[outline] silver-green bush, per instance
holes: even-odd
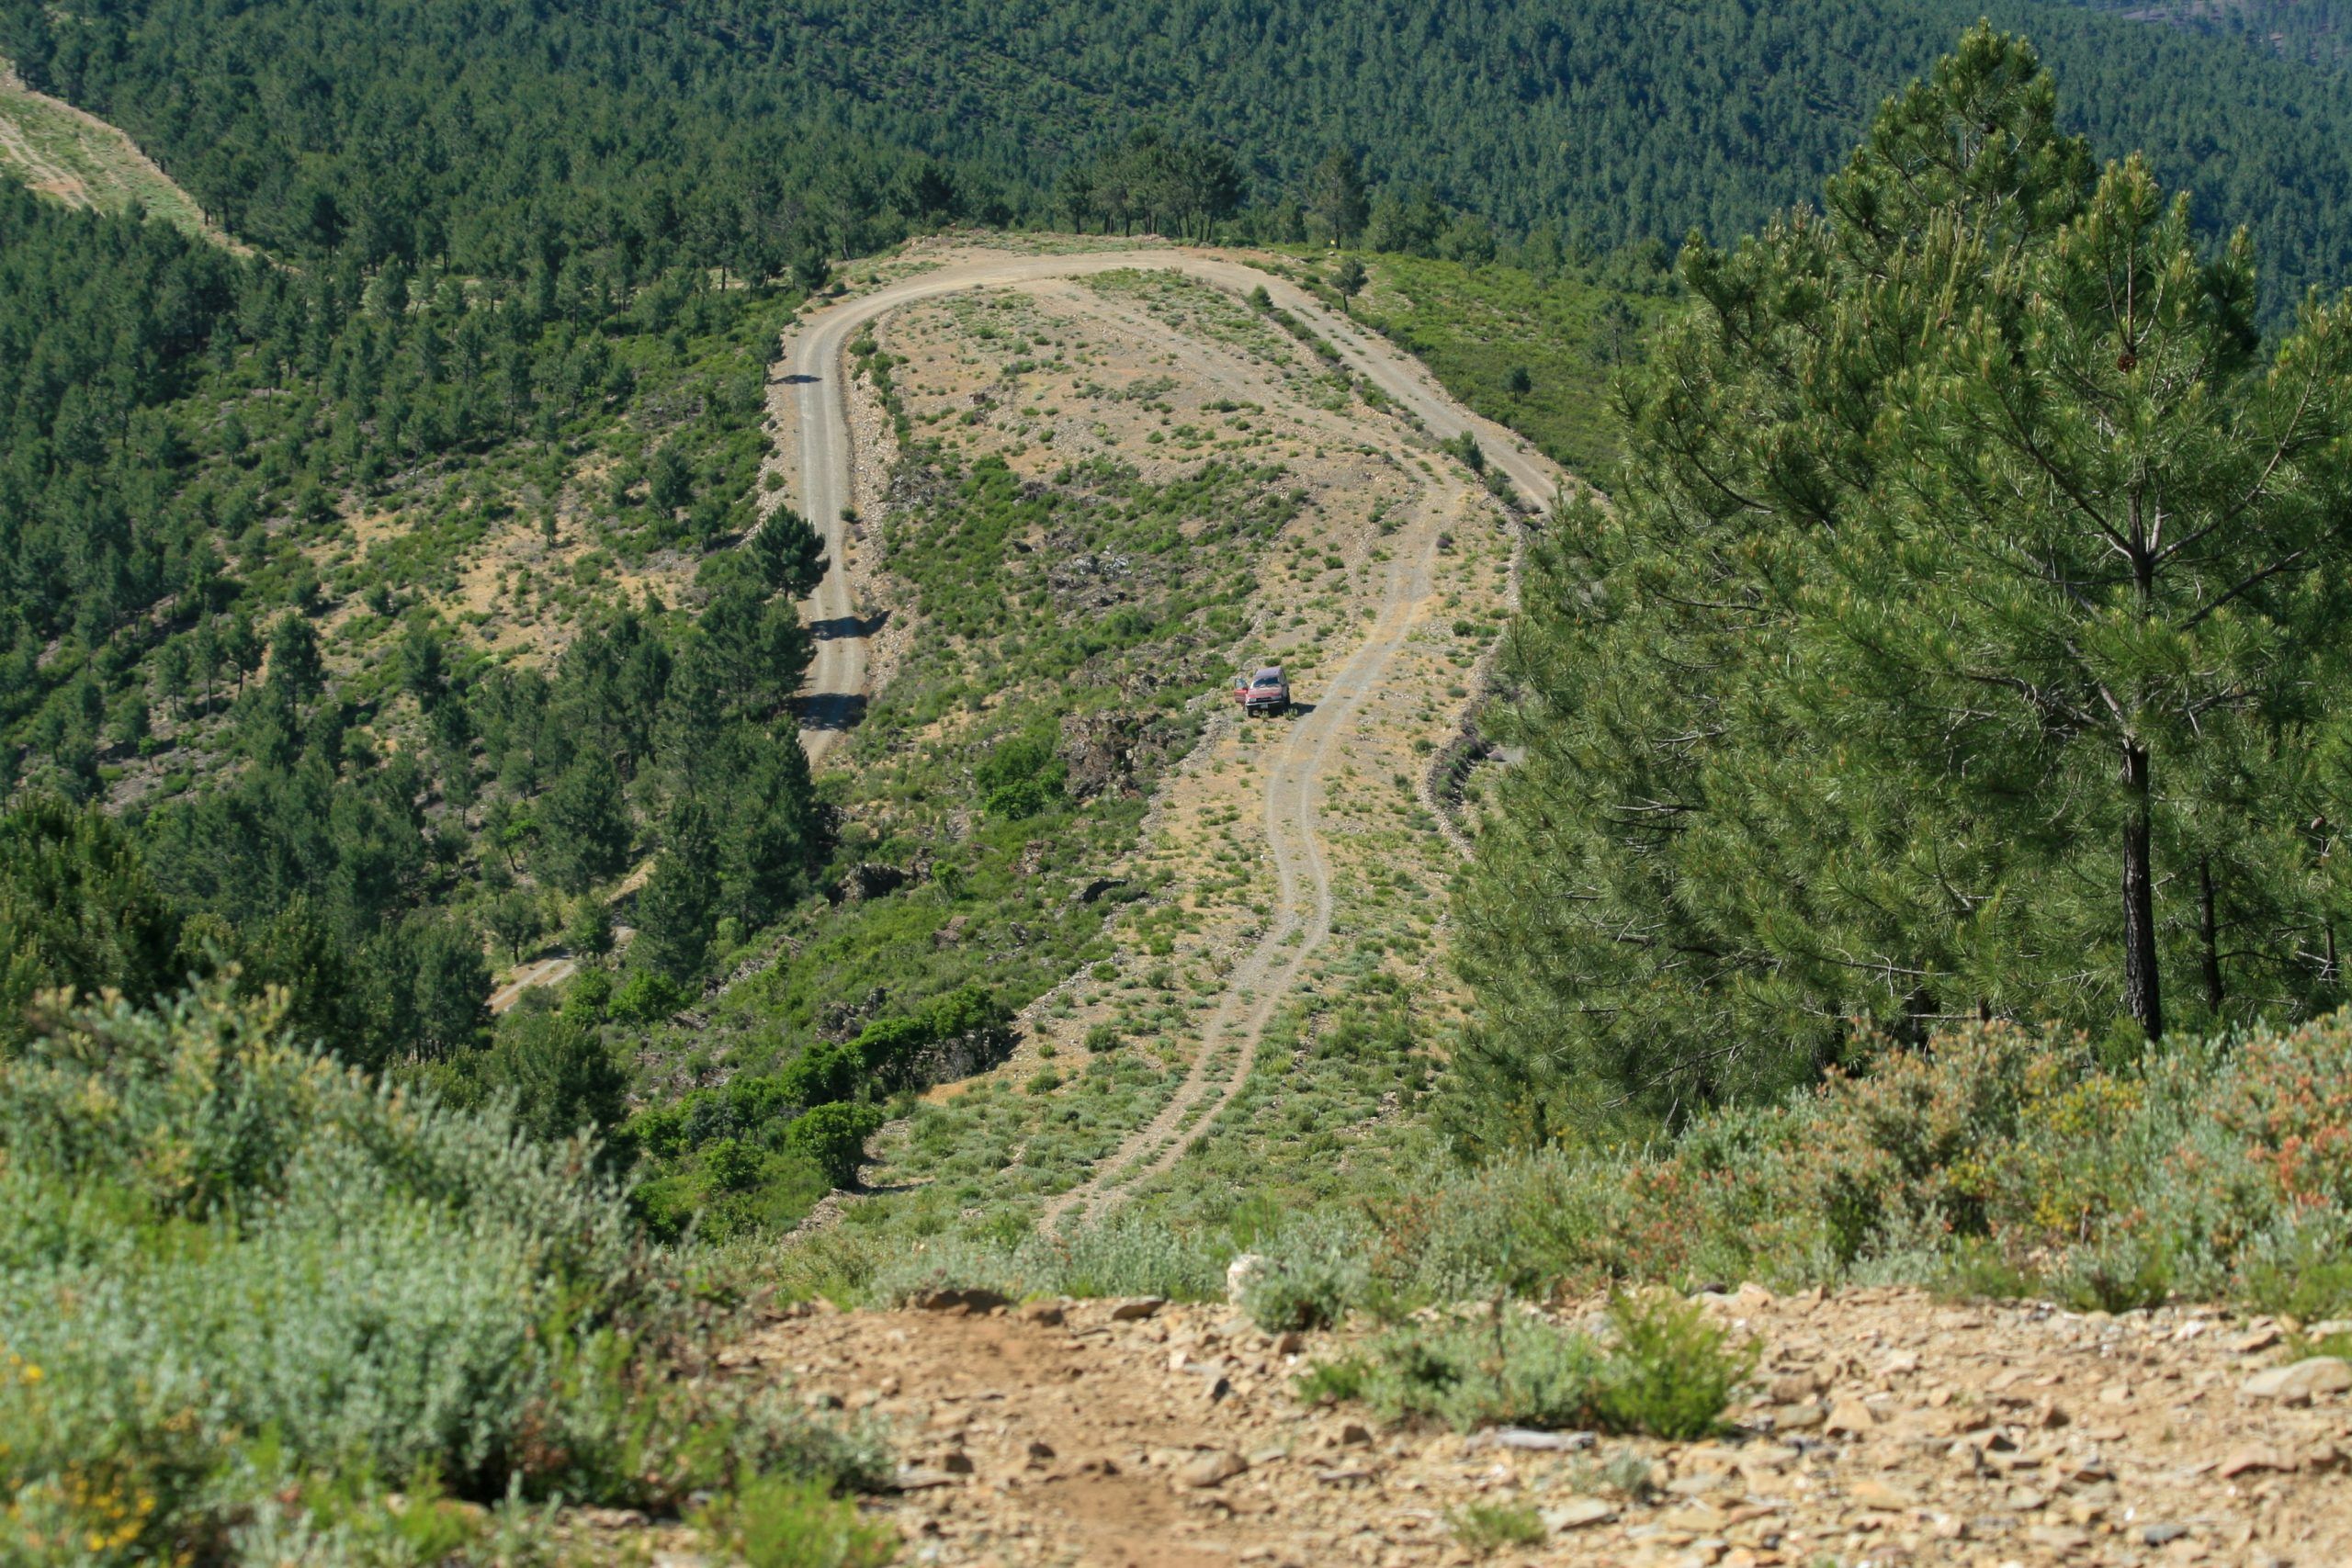
[[[592,1144],[535,1144],[499,1113],[461,1112],[390,1088],[292,1043],[272,1010],[209,988],[149,1011],[113,1002],[55,1018],[21,1055],[0,1062],[0,1201],[16,1221],[0,1233],[0,1488],[29,1540],[98,1558],[233,1552],[236,1540],[349,1529],[323,1516],[296,1525],[266,1517],[286,1490],[336,1477],[326,1496],[364,1499],[390,1485],[444,1484],[463,1498],[563,1495],[666,1508],[750,1467],[828,1475],[872,1470],[875,1456],[766,1396],[670,1375],[695,1317],[668,1259],[632,1235],[624,1190],[598,1173]]]

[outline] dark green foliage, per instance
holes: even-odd
[[[708,811],[690,798],[674,807],[665,834],[664,848],[638,899],[639,933],[635,953],[641,962],[678,981],[697,973],[702,964],[717,917],[719,894],[718,848],[714,840]]]
[[[1009,1044],[1007,1010],[988,990],[970,985],[910,1010],[874,1021],[851,1040],[817,1043],[773,1076],[739,1076],[721,1088],[695,1090],[669,1104],[640,1111],[627,1123],[627,1137],[653,1161],[642,1208],[658,1231],[674,1235],[695,1222],[725,1234],[789,1223],[828,1188],[851,1184],[864,1140],[884,1120],[876,1098],[967,1073],[999,1060]]]
[[[636,969],[611,995],[608,1010],[616,1021],[627,1023],[649,1023],[673,1013],[684,1005],[685,994],[668,976],[650,967]]]
[[[2250,255],[2242,244],[2210,263],[2136,160],[2098,172],[2084,143],[2059,132],[2053,86],[2024,45],[1981,28],[1924,85],[1891,103],[1816,216],[1796,214],[1728,254],[1693,246],[1683,265],[1694,303],[1628,390],[1632,451],[1616,508],[1570,507],[1535,557],[1523,626],[1504,655],[1519,700],[1497,726],[1525,742],[1465,906],[1464,965],[1485,999],[1484,1028],[1456,1060],[1457,1082],[1495,1117],[1491,1136],[1537,1139],[1783,1091],[1856,1055],[1855,1018],[1914,1041],[1939,1021],[1982,1016],[2053,1018],[2144,1040],[2169,1016],[2205,1026],[2325,1009],[2342,997],[2329,935],[2349,914],[2334,869],[2339,735],[2320,694],[2342,671],[2352,304],[2312,308],[2267,361],[2256,351]]]
[[[562,773],[537,808],[540,829],[534,861],[540,875],[559,889],[578,895],[618,874],[627,864],[631,831],[619,776],[608,753],[587,749]]]
[[[326,15],[280,0],[221,15],[194,0],[146,0],[98,12],[59,12],[19,1],[0,11],[0,47],[45,84],[124,124],[231,227],[279,249],[450,261],[467,272],[526,277],[550,300],[583,287],[579,264],[617,235],[621,248],[757,278],[805,272],[820,287],[826,260],[952,216],[1198,229],[1245,196],[1266,239],[1370,236],[1375,246],[1476,259],[1479,235],[1558,226],[1595,254],[1699,229],[1724,238],[1811,194],[1882,101],[1984,9],[1954,0],[1809,0],[1772,6],[1519,4],[1472,14],[1423,0],[1214,6],[1179,17],[1140,1],[1029,10],[895,0],[850,14],[798,3],[748,17],[705,0],[650,15],[623,6],[565,6],[483,18],[451,0],[418,0]],[[2199,191],[2209,234],[2244,213],[2283,270],[2274,314],[2313,281],[2346,271],[2348,167],[2337,74],[2276,58],[2265,20],[2202,38],[2069,4],[2008,0],[1993,18],[2030,30],[2076,90],[2080,125],[2105,149],[2147,146],[2163,178]],[[387,123],[406,129],[398,154],[377,138]]]
[[[781,506],[772,512],[746,545],[765,590],[794,599],[807,596],[821,580],[827,566],[822,538],[807,519],[789,508]]]
[[[984,810],[1013,821],[1035,817],[1059,799],[1068,768],[1055,754],[1050,738],[1028,734],[1001,743],[975,768],[974,778]]]
[[[489,1095],[509,1097],[517,1125],[540,1141],[556,1143],[584,1130],[602,1135],[617,1126],[625,1115],[628,1076],[594,1025],[556,1012],[525,1011],[512,1015],[500,1030],[496,1043],[480,1055],[477,1077]]]
[[[108,989],[141,1003],[175,989],[185,980],[181,919],[153,885],[133,840],[118,823],[93,809],[78,808],[53,798],[28,802],[0,817],[0,1050],[25,1038],[28,1009],[39,992],[64,987],[88,998]]]
[[[879,1107],[863,1103],[835,1102],[813,1108],[791,1122],[786,1140],[787,1149],[813,1166],[836,1188],[854,1187],[866,1140],[881,1126],[886,1117]]]

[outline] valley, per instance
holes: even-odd
[[[843,395],[853,335],[890,364],[892,414],[912,430],[946,429],[963,462],[1001,458],[1031,487],[1098,465],[1131,466],[1147,483],[1247,461],[1296,515],[1275,532],[1244,534],[1173,564],[1228,602],[1245,640],[1204,648],[1189,690],[1140,670],[1124,687],[1182,715],[1200,736],[1157,784],[1132,849],[1091,879],[1135,901],[1104,957],[1057,981],[1018,1019],[1022,1038],[991,1078],[944,1085],[883,1139],[874,1185],[917,1186],[960,1163],[942,1141],[1019,1139],[1025,1170],[982,1204],[1035,1191],[1038,1224],[1070,1225],[1167,1177],[1250,1083],[1276,1015],[1343,1013],[1369,982],[1409,985],[1432,1026],[1452,1009],[1440,935],[1413,912],[1384,908],[1389,888],[1442,886],[1453,853],[1431,812],[1429,758],[1461,728],[1467,672],[1508,604],[1520,518],[1566,481],[1517,436],[1458,410],[1419,367],[1259,263],[1156,247],[1033,255],[913,251],[798,329],[787,357],[787,470],[809,516],[829,519],[832,567],[811,611],[818,624],[924,639],[919,598],[887,574],[892,533],[937,524],[877,514],[886,418],[865,380]],[[811,754],[860,767],[860,730],[827,719],[892,697],[888,680],[867,686],[869,632],[821,637],[811,679]],[[1280,657],[1299,686],[1303,709],[1287,720],[1245,724],[1232,713],[1218,671]],[[926,748],[949,748],[1028,695],[1014,683],[966,724],[943,715],[923,728]],[[1000,546],[1052,573],[1090,541],[1035,530]],[[1507,482],[1499,499],[1445,446],[1467,433]],[[1283,1118],[1282,1071],[1268,1064],[1259,1118]],[[1113,1090],[1126,1052],[1151,1061],[1152,1082]],[[970,645],[960,666],[974,684],[987,680],[986,653]],[[1284,1142],[1351,1136],[1319,1118]],[[854,576],[892,601],[881,615],[852,593]],[[1069,1150],[1048,1156],[1065,1111],[1078,1105]],[[1117,736],[1143,733],[1124,708],[1102,719]],[[1100,615],[1134,595],[1114,582]]]
[[[1974,27],[1956,0],[1321,6],[631,5],[0,0],[0,1568],[2315,1568],[2352,1554],[2351,856],[2352,345],[2338,0],[2219,6],[2018,0]]]

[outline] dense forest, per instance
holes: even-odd
[[[2030,32],[2072,88],[2066,118],[2104,153],[2142,148],[2168,186],[2194,190],[2201,232],[2248,222],[2261,241],[2274,322],[2308,285],[2352,271],[2352,179],[2340,76],[2272,47],[2257,17],[2213,31],[2133,19],[2107,6],[1901,0],[1462,7],[1409,0],[1349,6],[977,4],[758,5],[703,0],[656,8],[603,0],[488,9],[450,0],[322,5],[147,0],[65,11],[9,0],[0,6],[0,46],[31,79],[122,124],[232,229],[277,251],[355,251],[367,265],[393,254],[509,276],[613,243],[758,274],[811,248],[837,256],[866,251],[910,218],[1111,221],[1126,197],[1071,205],[1066,181],[1151,125],[1188,147],[1226,149],[1260,232],[1305,236],[1310,170],[1332,146],[1356,148],[1391,209],[1383,227],[1392,248],[1411,248],[1405,209],[1420,191],[1508,238],[1549,226],[1598,253],[1702,231],[1724,242],[1816,189],[1890,90],[1926,66],[1978,12]],[[2298,39],[2327,37],[2329,7],[2292,6]],[[1219,168],[1192,170],[1213,209]]]
[[[1690,303],[1624,389],[1630,448],[1615,508],[1573,507],[1539,550],[1509,657],[1510,732],[1526,746],[1468,894],[1465,960],[1487,1001],[1486,1034],[1463,1066],[1494,1136],[1544,1139],[1575,1128],[1679,1122],[1727,1100],[1757,1102],[1934,1031],[1981,1019],[2064,1020],[2125,1062],[2163,1034],[2312,1016],[2343,1000],[2345,730],[2330,694],[2344,680],[2352,294],[2312,305],[2274,343],[2256,333],[2252,245],[2203,260],[2186,209],[2139,158],[2102,165],[2061,127],[2054,87],[2026,44],[1980,29],[1926,83],[1890,106],[1821,201],[1727,250],[1692,247],[1681,265]]]
[[[460,1055],[487,1038],[488,933],[511,951],[575,916],[593,945],[607,886],[656,843],[669,848],[638,901],[658,972],[689,978],[723,919],[756,928],[797,894],[823,841],[803,754],[772,722],[797,690],[811,645],[794,606],[822,564],[816,535],[788,510],[752,531],[762,356],[777,305],[661,270],[550,274],[495,291],[394,261],[364,276],[354,262],[303,273],[232,256],[162,224],[72,211],[0,188],[0,721],[25,843],[94,832],[122,876],[165,955],[91,934],[127,917],[98,914],[31,850],[11,856],[6,901],[11,1016],[44,984],[147,993],[190,970],[237,963],[249,987],[293,987],[303,1024],[365,1064]],[[749,541],[707,558],[680,604],[517,578],[506,614],[562,626],[550,664],[501,664],[428,605],[468,543],[533,496],[541,533],[592,534],[606,561]],[[354,551],[350,511],[405,508],[413,530],[388,551]],[[574,468],[623,446],[625,467],[588,497]],[[127,807],[127,827],[72,826],[73,802]]]

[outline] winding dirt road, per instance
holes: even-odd
[[[810,605],[817,643],[801,731],[812,761],[821,761],[856,721],[865,705],[870,626],[855,611],[844,558],[849,532],[842,513],[854,491],[855,462],[846,400],[845,347],[860,328],[898,307],[955,292],[1134,268],[1171,270],[1242,296],[1258,288],[1333,344],[1349,370],[1375,387],[1435,439],[1475,434],[1489,460],[1538,505],[1549,505],[1566,477],[1511,434],[1456,404],[1420,365],[1355,323],[1332,314],[1296,286],[1212,252],[1157,248],[1035,256],[1006,255],[940,267],[840,303],[808,319],[795,338],[786,379],[797,391],[800,507],[827,541],[830,567]],[[1417,547],[1390,563],[1375,620],[1309,713],[1290,728],[1272,762],[1263,795],[1263,824],[1276,877],[1275,901],[1265,931],[1234,970],[1183,1083],[1153,1120],[1126,1138],[1087,1180],[1050,1201],[1041,1219],[1046,1226],[1078,1224],[1109,1208],[1125,1190],[1170,1168],[1246,1083],[1264,1029],[1332,928],[1333,889],[1317,820],[1329,761],[1365,702],[1376,695],[1407,636],[1430,612],[1438,530],[1434,517],[1409,532]]]

